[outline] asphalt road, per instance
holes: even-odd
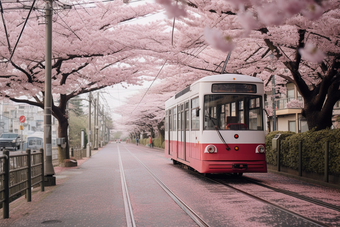
[[[225,186],[211,181],[207,178],[192,171],[173,165],[169,159],[164,158],[163,151],[133,144],[117,143],[109,144],[78,167],[64,168],[60,171],[56,171],[57,186],[47,188],[46,192],[37,192],[33,195],[31,203],[16,201],[11,204],[10,219],[0,219],[0,226],[129,226],[198,226],[189,216],[160,185],[156,178],[189,207],[210,226],[318,226],[306,220],[252,198]],[[340,226],[340,212],[330,210],[303,202],[260,187],[255,187],[251,184],[227,175],[220,177],[232,185],[246,190],[250,193],[261,196],[270,201],[314,220],[314,219],[330,226]],[[274,187],[279,187],[332,203],[340,205],[340,191],[310,184],[271,173],[263,174],[245,174]],[[131,217],[127,218],[129,205],[131,209]],[[129,219],[133,219],[132,225],[129,224]],[[123,194],[128,194],[127,199]]]

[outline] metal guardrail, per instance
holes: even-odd
[[[31,202],[32,188],[34,186],[40,184],[41,188],[41,191],[44,191],[44,160],[43,149],[40,149],[39,152],[32,152],[27,148],[26,153],[10,155],[10,152],[7,150],[3,151],[3,155],[0,158],[0,203],[2,203],[3,213],[3,218],[9,218],[9,203],[16,198],[20,196],[26,191],[27,202]]]

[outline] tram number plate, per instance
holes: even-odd
[[[232,167],[234,169],[247,169],[248,168],[248,164],[233,164]]]

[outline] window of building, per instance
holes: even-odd
[[[301,120],[300,123],[300,132],[304,132],[308,131],[308,125],[306,120]]]
[[[288,130],[294,132],[296,132],[296,122],[294,121],[288,121]]]
[[[287,96],[288,100],[295,99],[295,87],[293,83],[288,83],[287,86]]]

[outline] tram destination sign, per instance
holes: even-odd
[[[228,83],[220,83],[218,84],[213,84],[212,87],[212,92],[215,93],[256,93],[257,91],[256,85],[254,84],[246,84]]]

